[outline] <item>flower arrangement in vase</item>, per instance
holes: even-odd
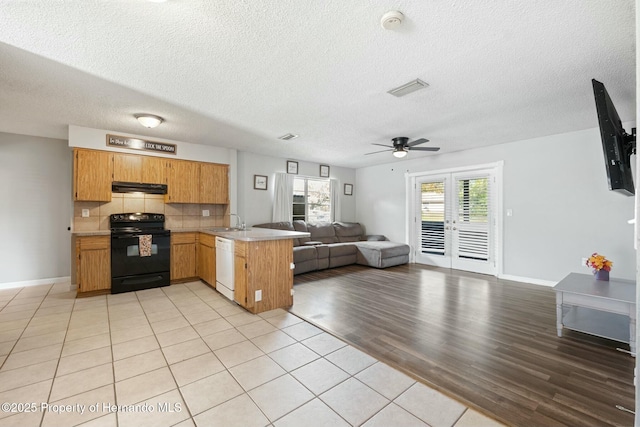
[[[604,256],[597,253],[594,253],[587,259],[586,264],[587,266],[593,269],[593,273],[597,280],[602,280],[609,281],[609,273],[611,269],[613,263]]]

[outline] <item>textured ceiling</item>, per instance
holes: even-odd
[[[363,155],[377,149],[371,143],[387,143],[394,136],[426,137],[441,153],[597,127],[590,78],[604,82],[623,121],[635,119],[635,13],[633,0],[525,0],[425,1],[334,0],[316,1],[282,0],[169,0],[164,4],[137,0],[0,0],[0,131],[65,139],[70,124],[224,147],[282,157],[353,167],[396,161],[389,153]],[[431,87],[399,99],[385,92],[418,77]],[[395,31],[382,30],[379,20],[384,13],[395,8],[405,14],[405,23]],[[153,131],[142,128],[132,116],[142,111],[163,116],[167,121]],[[290,132],[301,136],[287,143],[276,138]],[[409,157],[439,154],[410,152]]]

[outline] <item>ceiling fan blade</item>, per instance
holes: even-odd
[[[384,152],[392,151],[394,150],[392,147],[391,149],[383,150],[374,152],[366,153],[364,154],[367,155],[374,154]]]
[[[374,143],[371,144],[374,145],[381,146],[389,148],[394,148],[393,146],[389,145]]]
[[[429,142],[429,140],[424,138],[420,138],[407,144],[407,146],[411,147],[428,142]]]
[[[407,148],[411,151],[439,151],[440,149],[440,147],[409,147]]]

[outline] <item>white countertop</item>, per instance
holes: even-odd
[[[288,239],[292,239],[300,237],[310,237],[310,233],[306,232],[301,232],[281,230],[261,228],[248,228],[250,229],[239,231],[218,231],[207,229],[201,229],[200,232],[218,236],[232,240],[247,241],[281,240]]]

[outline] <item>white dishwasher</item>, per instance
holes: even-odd
[[[216,247],[216,289],[223,295],[232,301],[234,300],[234,241],[230,239],[226,239],[221,237],[215,237]]]

